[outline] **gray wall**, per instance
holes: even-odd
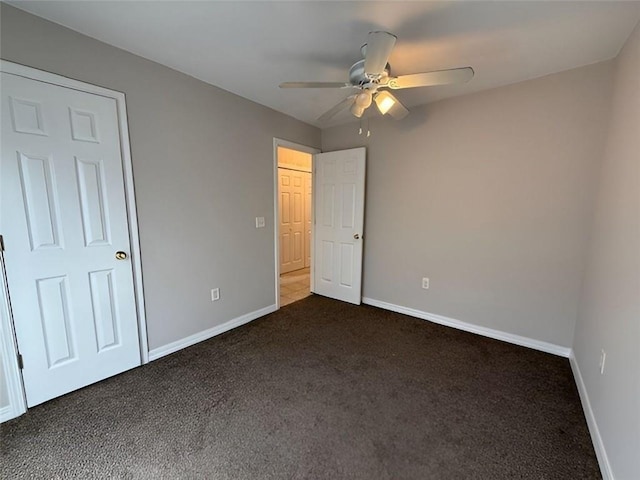
[[[2,4],[1,9],[1,57],[8,60],[126,93],[140,232],[149,343],[153,349],[275,303],[273,204],[273,136],[316,147],[320,144],[320,131],[316,128],[175,71]],[[214,304],[210,300],[210,290],[220,286],[222,299]],[[267,228],[255,230],[255,216],[265,216]]]
[[[640,137],[640,27],[638,25],[616,61],[612,113],[600,178],[588,258],[574,342],[574,351],[615,479],[640,479]],[[607,353],[604,375],[599,373],[599,360],[601,348]]]
[[[388,118],[373,120],[368,141],[364,271],[364,296],[567,347],[572,343],[591,206],[607,123],[611,80],[611,61],[488,91],[443,101],[413,110],[401,123]],[[366,139],[357,134],[357,123],[323,130],[322,149],[326,151],[364,145]],[[421,277],[430,277],[430,290],[421,289]]]

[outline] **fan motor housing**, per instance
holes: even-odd
[[[372,83],[376,84],[381,83],[380,80],[373,80],[368,77],[365,72],[365,59],[359,61],[352,65],[349,71],[349,81],[352,85],[357,86],[364,86]],[[391,65],[387,64],[381,78],[389,77],[390,73],[390,66]]]

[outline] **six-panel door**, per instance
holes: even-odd
[[[280,274],[304,268],[309,249],[310,239],[307,233],[310,227],[305,203],[307,203],[309,195],[306,191],[306,185],[310,184],[311,173],[282,168],[278,168],[279,200],[279,216],[280,222],[279,226],[280,248]]]
[[[356,304],[361,304],[361,290],[363,243],[365,168],[365,148],[358,148],[347,150],[323,153],[314,155],[315,212],[314,273],[314,293]]]
[[[141,363],[131,259],[116,260],[116,251],[129,252],[129,233],[126,209],[118,114],[114,99],[2,73],[2,134],[0,228],[5,240],[6,268],[17,340],[24,361],[23,378],[29,407],[139,365]]]

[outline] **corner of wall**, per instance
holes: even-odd
[[[601,471],[604,480],[613,480],[614,478],[608,456],[598,426],[581,373],[574,351],[572,349],[569,356],[570,365],[575,379],[581,402],[596,455]]]
[[[640,478],[640,460],[635,452],[640,448],[640,413],[637,407],[640,400],[640,383],[634,380],[640,373],[640,367],[637,344],[640,333],[640,298],[638,294],[640,287],[640,203],[637,198],[640,187],[640,162],[637,155],[640,144],[637,133],[640,123],[640,22],[631,34],[615,60],[610,108],[598,182],[598,191],[592,207],[589,235],[589,245],[585,255],[577,317],[574,328],[570,361],[601,470],[605,479],[622,478]],[[604,374],[597,368],[596,357],[601,348],[609,353]]]

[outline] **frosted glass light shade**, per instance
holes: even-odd
[[[378,109],[383,115],[389,112],[390,109],[395,105],[396,101],[388,92],[383,91],[378,93],[377,93],[374,99],[376,103]]]
[[[360,108],[365,109],[369,107],[371,105],[372,101],[372,95],[370,91],[366,90],[364,90],[356,96],[355,100],[355,104],[359,106]]]
[[[361,118],[364,112],[365,108],[361,107],[356,103],[354,103],[351,108],[351,113],[358,118]]]

